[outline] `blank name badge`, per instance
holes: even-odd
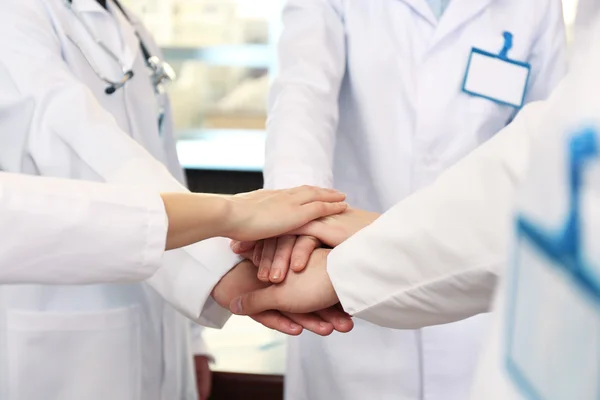
[[[477,48],[472,49],[467,66],[462,89],[467,94],[488,99],[497,103],[519,108],[523,105],[530,72],[530,65],[526,63],[508,59],[507,54],[512,46],[512,35],[505,31],[505,44],[500,54],[493,54]]]

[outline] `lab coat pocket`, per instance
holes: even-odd
[[[9,310],[7,314],[7,335],[9,386],[9,400],[37,400],[44,399],[67,400],[136,400],[140,398],[140,377],[141,363],[139,309],[135,307],[88,313],[33,312]]]
[[[468,119],[472,129],[466,131],[474,132],[477,136],[475,139],[477,145],[482,144],[506,126],[515,116],[517,111],[513,107],[502,105],[488,99],[476,97],[469,97],[467,108],[468,112]]]

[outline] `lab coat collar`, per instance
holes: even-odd
[[[400,0],[409,6],[416,13],[436,28],[435,34],[432,43],[434,45],[441,40],[454,32],[479,14],[495,0],[451,0],[443,14],[438,21],[426,0]]]
[[[73,8],[85,21],[98,38],[102,38],[108,34],[104,29],[119,29],[118,35],[119,41],[105,41],[104,43],[119,59],[125,70],[131,69],[138,54],[140,54],[140,45],[133,26],[123,14],[117,6],[111,1],[107,1],[108,10],[103,8],[96,0],[73,0]],[[102,14],[99,18],[95,17]]]
[[[131,18],[129,13],[126,18],[119,8],[109,1],[108,6],[111,13],[114,17],[120,30],[123,47],[119,54],[121,54],[123,66],[127,69],[131,69],[137,56],[141,54],[139,38],[136,36],[135,20]]]
[[[104,13],[107,11],[95,0],[72,0],[72,6],[74,10],[80,13]]]
[[[432,43],[433,46],[466,24],[486,9],[486,8],[496,0],[451,0],[439,21]]]
[[[418,14],[432,25],[436,26],[438,22],[436,18],[426,0],[400,0],[409,6],[414,12]]]

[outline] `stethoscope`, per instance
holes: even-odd
[[[123,72],[121,79],[115,81],[108,78],[97,69],[86,55],[82,46],[70,36],[68,37],[80,50],[90,67],[98,77],[108,85],[105,90],[106,95],[111,95],[121,88],[134,77],[134,73],[131,69],[127,69],[123,63],[115,53],[110,50],[94,33],[79,13],[78,11],[73,8],[73,0],[65,0],[66,5],[99,47],[120,66]],[[151,72],[150,77],[156,94],[160,95],[165,92],[167,84],[175,79],[176,75],[171,66],[165,61],[151,54],[128,15],[118,0],[112,0],[123,15],[132,26],[140,44],[141,51],[144,57],[146,65]]]

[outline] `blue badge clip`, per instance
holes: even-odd
[[[502,49],[499,54],[499,58],[503,59],[504,60],[508,60],[508,53],[512,47],[513,45],[513,36],[511,32],[505,31],[503,34],[504,40],[504,44]]]

